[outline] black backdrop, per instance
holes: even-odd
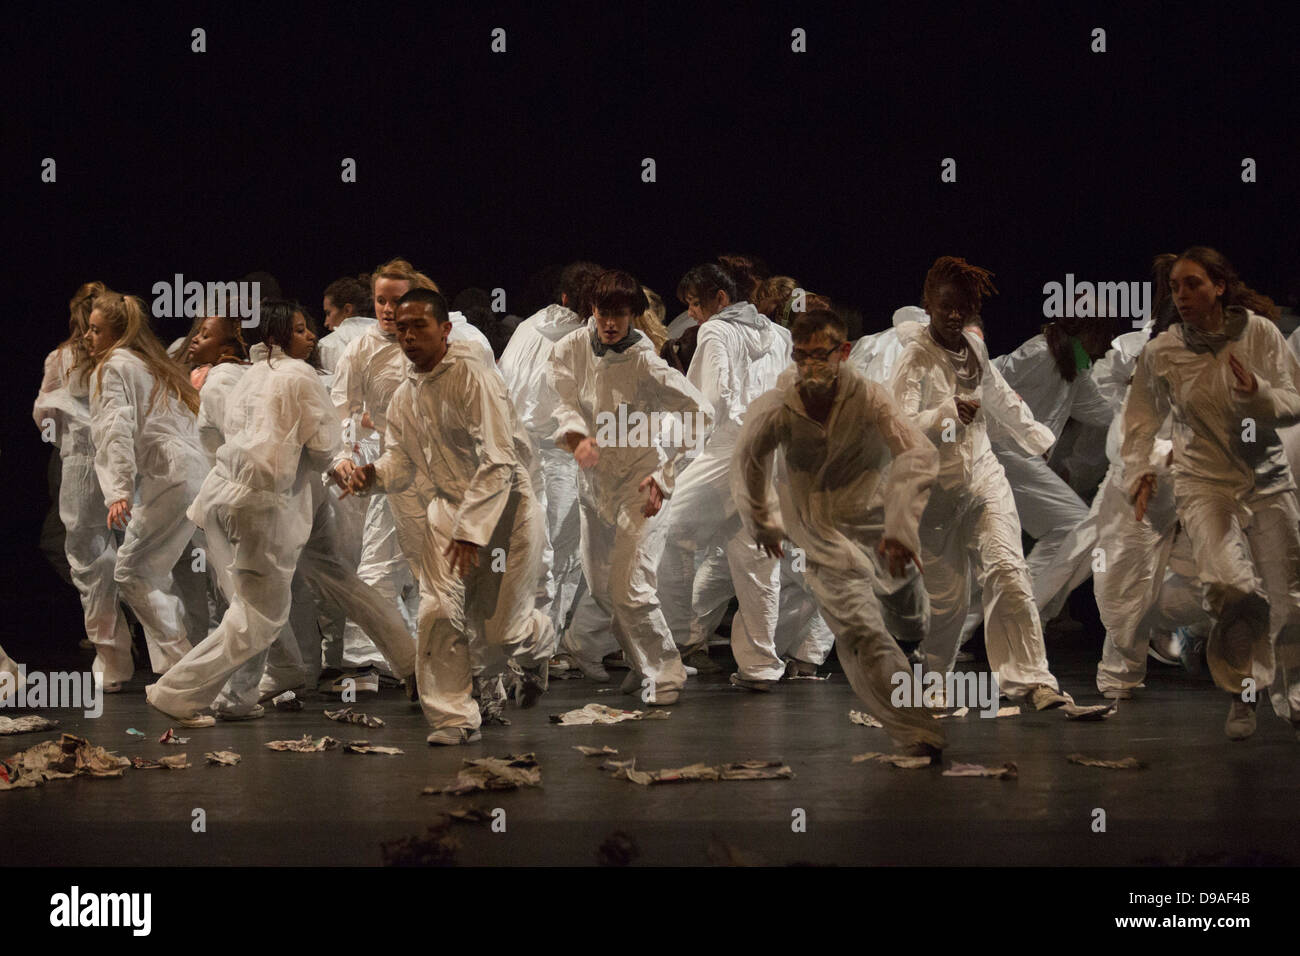
[[[64,335],[68,295],[89,278],[141,295],[178,272],[203,282],[265,269],[316,311],[327,282],[402,253],[452,291],[471,284],[518,293],[529,273],[580,256],[629,269],[671,301],[679,274],[720,251],[754,252],[781,273],[862,310],[868,332],[884,327],[896,306],[913,303],[934,256],[955,253],[994,271],[1001,294],[985,307],[991,353],[1010,351],[1042,323],[1042,285],[1072,272],[1082,280],[1143,280],[1152,254],[1204,242],[1224,250],[1251,284],[1281,299],[1297,289],[1298,21],[1291,4],[1055,5],[637,3],[522,5],[472,4],[305,6],[219,3],[103,6],[48,5],[9,16],[5,76],[5,386],[0,447],[6,490],[0,549],[0,641],[20,658],[75,644],[79,613],[74,592],[55,577],[36,552],[49,454],[29,416],[43,357]],[[957,183],[940,183],[942,158],[957,159]],[[357,183],[339,181],[343,157],[357,160]],[[1107,30],[1107,53],[1090,52],[1092,28]],[[492,28],[506,29],[507,53],[490,52]],[[191,53],[191,29],[206,29],[207,53]],[[1258,182],[1241,182],[1242,158],[1257,160]],[[806,30],[808,53],[790,52],[793,28]],[[57,182],[40,182],[43,158],[57,160]],[[642,158],[655,158],[657,182],[641,182]],[[184,321],[160,328],[165,339],[182,333]]]

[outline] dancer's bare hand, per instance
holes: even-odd
[[[758,546],[769,558],[784,558],[783,542],[785,533],[778,529],[760,529],[755,536]]]
[[[894,577],[902,577],[906,571],[906,565],[910,562],[916,564],[918,570],[923,570],[919,560],[908,547],[895,539],[887,538],[881,540],[877,550],[880,555],[886,558],[889,573]]]
[[[1258,381],[1252,372],[1246,369],[1233,353],[1229,353],[1229,366],[1237,381],[1233,390],[1247,397],[1254,395],[1258,389]]]
[[[638,491],[647,492],[647,497],[643,512],[645,517],[652,517],[658,514],[662,507],[664,499],[662,491],[652,475],[647,475],[638,486]]]
[[[131,502],[126,498],[113,503],[108,510],[107,527],[114,530],[124,530],[131,516]]]
[[[472,570],[478,567],[478,556],[479,546],[471,542],[460,540],[451,540],[444,551],[444,555],[449,556],[452,568],[462,579],[468,577]]]
[[[331,477],[337,486],[347,492],[350,477],[357,467],[351,460],[345,460],[338,463],[329,473]]]
[[[963,425],[969,425],[973,420],[981,404],[977,401],[971,401],[960,399],[955,399],[956,403],[959,419]]]
[[[347,486],[341,498],[353,493],[360,493],[369,489],[375,480],[375,468],[373,463],[360,466],[354,466],[350,473]]]
[[[595,438],[588,436],[579,441],[574,450],[574,454],[580,468],[587,469],[593,467],[598,463],[600,455],[599,448]]]
[[[1147,510],[1150,497],[1155,491],[1157,478],[1153,473],[1142,476],[1134,497],[1135,515],[1137,521],[1141,522]]]

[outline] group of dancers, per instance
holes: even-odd
[[[626,272],[578,261],[560,271],[552,301],[509,333],[452,309],[434,281],[401,258],[325,289],[320,341],[308,308],[279,297],[263,298],[255,325],[210,308],[169,351],[154,333],[143,300],[88,282],[70,300],[69,336],[48,356],[33,418],[57,442],[64,551],[105,692],[120,692],[136,671],[125,606],[139,623],[156,680],[144,689],[149,704],[187,728],[258,717],[285,691],[395,678],[424,712],[432,745],[472,743],[508,698],[531,708],[560,670],[605,682],[615,658],[628,670],[622,689],[652,707],[678,704],[690,676],[717,667],[707,648],[734,597],[732,686],[767,694],[785,678],[815,675],[833,648],[856,695],[902,748],[931,755],[944,749],[943,723],[921,706],[898,706],[891,693],[915,661],[943,676],[958,668],[962,645],[982,626],[989,667],[1003,695],[1041,710],[1073,704],[1049,668],[1043,630],[1090,575],[1105,634],[1095,685],[1104,698],[1130,698],[1144,683],[1148,656],[1205,660],[1214,682],[1231,697],[1225,733],[1236,740],[1253,733],[1259,696],[1300,732],[1300,521],[1289,428],[1300,420],[1300,366],[1272,301],[1249,288],[1218,251],[1199,246],[1154,260],[1154,301],[1144,327],[1112,339],[1103,320],[1058,318],[1008,356],[988,357],[980,306],[995,290],[989,271],[945,255],[923,276],[920,305],[897,310],[890,328],[851,341],[844,308],[749,257],[729,255],[687,270],[675,291],[685,310],[667,326],[663,299]],[[0,670],[18,679],[19,667],[0,651]]]

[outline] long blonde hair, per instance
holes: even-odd
[[[79,370],[88,371],[93,364],[89,353],[85,346],[84,337],[88,328],[89,315],[93,309],[96,296],[108,291],[103,282],[91,281],[81,285],[69,301],[68,337],[60,344],[59,348],[68,348],[73,360],[71,371]]]
[[[381,278],[395,279],[409,282],[412,288],[423,288],[437,292],[441,291],[433,280],[415,268],[409,261],[399,257],[377,267],[375,271],[369,276],[369,284],[372,295],[377,280]]]
[[[197,415],[199,405],[199,395],[181,366],[168,356],[165,349],[148,324],[146,308],[140,298],[106,290],[95,297],[92,310],[99,312],[107,327],[116,334],[116,341],[98,359],[96,385],[101,389],[105,361],[118,349],[130,349],[143,361],[154,379],[146,414],[151,412],[160,390],[177,398]]]
[[[650,339],[657,355],[668,338],[668,332],[663,321],[666,315],[666,309],[662,298],[647,286],[641,286],[649,303],[648,309],[643,313],[635,318],[631,325]]]

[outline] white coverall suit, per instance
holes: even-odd
[[[1173,414],[1173,488],[1178,516],[1190,540],[1207,612],[1215,622],[1205,648],[1211,673],[1221,689],[1240,696],[1244,679],[1253,677],[1258,687],[1272,686],[1273,707],[1280,717],[1300,718],[1300,516],[1294,479],[1275,429],[1300,422],[1300,366],[1273,322],[1238,307],[1224,308],[1224,331],[1218,341],[1177,323],[1150,342],[1139,358],[1126,410],[1123,456],[1130,500],[1143,476],[1155,472],[1148,462],[1155,437],[1167,414]],[[1259,385],[1251,397],[1237,392],[1228,360],[1234,354]]]
[[[135,501],[117,557],[114,577],[122,600],[133,610],[144,631],[154,672],[164,673],[189,651],[185,608],[173,582],[172,568],[186,552],[196,526],[185,514],[207,472],[207,461],[199,440],[195,415],[179,400],[158,386],[144,361],[128,348],[114,348],[90,375],[91,434],[95,453],[95,468],[106,508],[120,500]],[[130,645],[120,646],[115,638],[111,649],[105,644],[97,648],[107,670],[122,674],[130,663]]]
[[[730,305],[708,319],[698,330],[697,347],[686,377],[714,407],[714,423],[700,454],[682,470],[676,483],[660,573],[659,590],[665,618],[683,655],[705,648],[720,615],[733,593],[740,604],[732,625],[731,646],[742,679],[779,681],[786,668],[775,647],[781,581],[779,560],[763,553],[742,525],[730,489],[732,458],[748,404],[775,386],[778,375],[790,364],[790,333],[761,315],[752,304],[742,301]],[[706,560],[696,572],[696,551],[723,549],[725,561]]]
[[[72,580],[79,592],[88,639],[94,644],[97,652],[92,671],[103,674],[106,683],[130,681],[134,671],[129,628],[118,602],[118,587],[114,579],[118,547],[114,532],[107,527],[107,510],[94,468],[94,449],[91,437],[89,382],[85,371],[72,374],[72,351],[61,346],[46,357],[44,378],[32,412],[37,427],[42,429],[47,418],[54,423],[62,473],[57,507],[65,530],[64,546]]]
[[[872,554],[882,537],[895,539],[919,555],[918,523],[936,474],[938,457],[933,445],[903,416],[883,387],[866,379],[850,364],[842,361],[830,414],[825,427],[808,416],[797,387],[798,375],[793,367],[782,373],[776,387],[750,404],[733,459],[732,490],[741,518],[752,535],[764,531],[788,537],[806,553],[806,579],[834,636],[839,659],[853,690],[896,742],[944,747],[945,737],[938,723],[922,708],[895,708],[891,702],[895,674],[910,674],[909,662],[888,630],[882,612],[882,594],[903,579],[887,580]],[[773,456],[778,452],[779,469],[773,490]],[[872,501],[883,501],[884,520],[882,529],[879,510]],[[882,490],[882,472],[893,460]]]
[[[549,618],[533,607],[544,541],[544,518],[533,495],[528,470],[529,440],[515,419],[501,376],[485,362],[476,343],[451,342],[443,359],[429,372],[418,372],[408,361],[405,381],[394,392],[387,409],[384,453],[375,464],[375,489],[394,495],[418,481],[436,491],[428,503],[426,531],[419,571],[421,590],[416,668],[421,704],[427,720],[437,730],[480,727],[481,714],[473,699],[471,644],[480,640],[508,656],[515,668],[534,669],[545,665],[554,641]],[[445,551],[452,541],[467,541],[479,546],[479,563],[464,580],[455,571]]]
[[[599,645],[607,620],[632,670],[653,684],[653,699],[681,690],[686,674],[659,602],[657,579],[667,526],[664,514],[648,518],[642,514],[647,494],[637,486],[651,474],[667,500],[674,492],[676,473],[686,451],[684,444],[664,444],[648,425],[636,428],[637,414],[657,412],[683,424],[679,440],[707,429],[714,418],[712,405],[688,380],[657,356],[644,334],[620,352],[610,348],[597,355],[595,323],[590,319],[586,326],[565,337],[555,347],[550,358],[550,382],[560,401],[554,412],[557,444],[570,432],[597,439],[600,455],[596,465],[579,473],[582,566],[590,596],[603,616],[575,614],[570,637],[579,650]],[[620,407],[627,434],[617,435]]]
[[[1085,582],[1091,573],[1091,552],[1096,540],[1075,533],[1088,516],[1088,506],[1040,455],[1027,453],[995,428],[990,436],[995,453],[1009,481],[1022,528],[1036,541],[1026,557],[1035,600],[1043,620],[1055,619],[1072,590]],[[1090,369],[1079,370],[1072,382],[1065,382],[1057,368],[1043,335],[1039,334],[1013,352],[992,361],[1006,383],[1030,409],[1035,419],[1052,431],[1054,444],[1071,418],[1098,428],[1108,428],[1116,410],[1096,389]]]
[[[190,517],[206,531],[210,560],[216,567],[229,605],[219,626],[166,675],[145,690],[149,702],[159,710],[181,719],[215,703],[224,684],[241,666],[262,655],[279,636],[289,618],[292,578],[312,527],[312,497],[310,485],[331,461],[340,443],[340,427],[334,408],[315,371],[305,362],[289,357],[276,345],[266,359],[265,348],[254,348],[254,361],[228,398],[224,427],[225,441],[217,453],[217,460],[189,510]],[[246,682],[255,690],[261,667],[249,668],[256,671]]]
[[[920,522],[924,581],[931,605],[931,628],[920,647],[928,670],[946,675],[955,664],[963,622],[968,606],[973,565],[982,584],[987,655],[1002,692],[1013,699],[1028,694],[1037,684],[1059,689],[1046,661],[1041,624],[1021,546],[1020,527],[1012,494],[1001,465],[989,446],[986,422],[994,419],[1032,455],[1049,449],[1055,436],[1038,422],[989,362],[982,339],[964,332],[965,351],[961,360],[936,342],[926,327],[915,325],[899,329],[906,346],[894,369],[892,389],[901,410],[938,448],[939,474]],[[961,425],[955,398],[978,401],[981,405],[969,425]]]
[[[543,482],[534,490],[547,518],[547,546],[543,557],[545,598],[538,608],[548,615],[557,634],[562,634],[582,583],[580,521],[577,502],[578,466],[571,452],[555,444],[551,437],[554,431],[554,410],[559,400],[549,382],[549,359],[556,342],[586,325],[583,319],[566,307],[554,303],[519,323],[500,359],[499,367],[520,422],[538,448]]]

